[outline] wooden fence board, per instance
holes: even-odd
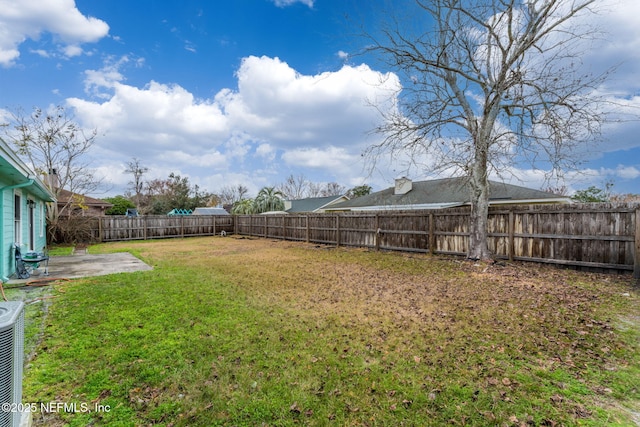
[[[442,210],[390,212],[357,212],[321,214],[207,216],[146,216],[131,218],[106,216],[97,219],[91,234],[98,241],[130,240],[215,235],[222,231],[243,235],[345,246],[364,247],[377,249],[464,255],[468,251],[469,217],[468,207]],[[498,258],[627,271],[632,271],[635,277],[640,278],[640,207],[635,205],[585,204],[581,205],[549,205],[515,206],[490,209],[488,221],[489,248]]]

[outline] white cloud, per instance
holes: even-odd
[[[526,186],[530,188],[543,189],[551,187],[560,187],[565,186],[567,194],[572,194],[577,190],[595,186],[603,189],[609,183],[613,183],[613,192],[626,192],[618,190],[618,184],[624,183],[624,181],[633,180],[640,177],[640,168],[633,166],[618,165],[614,168],[601,167],[599,168],[587,167],[579,170],[567,171],[564,176],[564,181],[550,182],[547,180],[549,171],[537,169],[525,169],[514,167],[511,168],[499,177],[494,174],[489,179],[500,181],[503,179],[507,182],[516,185]]]
[[[635,0],[603,0],[598,7],[598,11],[596,15],[591,15],[589,18],[595,21],[595,25],[602,29],[604,36],[602,42],[591,51],[590,60],[608,62],[614,57],[617,61],[622,60],[626,62],[631,59],[635,60],[640,59],[640,27],[638,24],[638,18],[640,15],[640,3]]]
[[[117,75],[99,77],[99,74],[87,73],[92,85],[107,84],[115,93],[106,101],[101,103],[75,98],[67,99],[68,104],[76,110],[76,115],[87,127],[97,127],[108,134],[114,148],[131,149],[131,143],[141,145],[148,150],[165,150],[175,146],[187,151],[220,144],[228,132],[226,119],[217,105],[209,101],[196,99],[193,95],[178,85],[166,85],[152,81],[142,89],[119,83]]]
[[[263,158],[269,161],[273,161],[275,158],[276,153],[274,148],[268,143],[261,143],[256,149],[256,156]]]
[[[368,142],[367,134],[378,118],[378,113],[367,101],[387,97],[397,83],[395,76],[377,72],[364,65],[354,67],[346,66],[337,71],[311,75],[302,75],[277,58],[249,57],[244,59],[237,73],[238,90],[222,89],[211,99],[199,99],[180,85],[152,81],[140,88],[128,85],[121,69],[134,61],[124,56],[119,59],[110,58],[102,69],[85,71],[85,90],[93,99],[68,98],[66,103],[75,109],[75,115],[84,126],[98,129],[103,136],[98,143],[104,156],[118,157],[123,164],[133,157],[138,157],[155,170],[188,170],[202,182],[208,182],[208,175],[239,173],[250,176],[253,183],[276,184],[282,167],[297,167],[309,176],[316,173],[325,181],[349,181],[361,168],[361,152]]]
[[[635,179],[639,177],[640,177],[640,171],[637,167],[631,166],[624,166],[620,165],[616,170],[616,175],[623,179]]]
[[[62,51],[66,57],[71,57],[78,56],[82,55],[84,51],[83,50],[79,45],[73,44],[71,44],[66,46],[62,47]]]
[[[234,130],[231,134],[224,145],[225,145],[225,151],[228,157],[238,159],[236,160],[242,161],[247,154],[249,153],[251,144],[253,143],[251,136],[245,132],[238,130]]]
[[[324,175],[332,174],[338,180],[343,182],[356,173],[362,172],[363,167],[361,158],[359,154],[350,152],[347,148],[331,146],[326,148],[312,148],[306,147],[293,149],[286,152],[282,155],[283,161],[289,165],[307,171],[319,170],[326,173]]]
[[[251,56],[244,59],[238,72],[238,91],[221,93],[219,100],[235,125],[249,130],[263,138],[279,141],[283,145],[328,145],[338,140],[357,144],[365,140],[365,135],[379,119],[378,112],[368,104],[399,84],[397,79],[370,69],[367,65],[346,66],[335,72],[327,72],[316,75],[301,75],[284,62],[277,58]]]
[[[51,56],[50,52],[45,51],[47,50],[39,49],[34,49],[36,50],[31,50],[31,52],[44,58],[48,58]]]
[[[212,170],[217,169],[224,169],[224,165],[226,165],[227,160],[225,155],[216,150],[195,154],[190,154],[180,150],[165,150],[157,158],[157,160],[169,164],[175,164],[195,166],[211,168]]]
[[[587,173],[588,177],[597,178],[602,182],[607,181],[613,181],[614,183],[619,180],[632,180],[640,177],[640,170],[637,166],[618,165],[617,167],[613,168],[602,167],[598,169],[588,169]]]
[[[57,44],[61,45],[61,50],[65,56],[76,56],[82,53],[81,44],[95,42],[108,35],[109,27],[105,22],[93,17],[86,17],[77,9],[74,0],[4,0],[0,8],[0,65],[11,66],[20,55],[19,46],[27,39],[37,40],[44,33],[52,34]]]
[[[296,3],[301,3],[309,7],[309,8],[313,8],[314,2],[316,0],[273,0],[275,5],[278,7],[286,7],[292,5]]]

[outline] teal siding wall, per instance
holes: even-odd
[[[1,246],[0,251],[2,258],[0,262],[0,278],[4,279],[11,275],[15,271],[14,263],[10,261],[13,253],[11,248],[13,237],[13,191],[8,190],[0,192],[0,218],[1,222],[0,227],[0,242]],[[0,181],[0,188],[4,187],[7,183]]]
[[[42,251],[46,244],[46,224],[45,211],[46,207],[43,201],[29,192],[26,188],[16,189],[9,188],[1,192],[0,197],[0,246],[1,244],[0,254],[2,254],[0,261],[0,280],[5,280],[15,273],[15,263],[13,246],[14,242],[20,242],[22,251],[25,252],[29,250],[30,237],[28,200],[33,200],[35,203],[33,219],[34,235],[34,239],[33,250]],[[14,228],[14,198],[16,194],[20,195],[21,213],[20,236],[16,236]],[[0,188],[5,187],[7,184],[0,180]]]

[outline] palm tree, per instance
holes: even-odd
[[[273,187],[263,187],[258,194],[255,200],[256,210],[257,213],[272,211],[280,211],[284,210],[284,194],[280,191]]]
[[[240,215],[247,214],[251,214],[256,213],[256,208],[255,203],[253,199],[241,199],[234,204],[231,211],[232,214]]]

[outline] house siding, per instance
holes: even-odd
[[[2,218],[0,232],[0,243],[2,248],[0,252],[3,255],[0,264],[0,272],[3,279],[9,276],[13,272],[14,268],[13,263],[10,263],[11,246],[13,237],[13,222],[8,220],[3,220],[5,218],[14,216],[12,207],[14,194],[12,191],[2,191],[0,195],[0,218]],[[0,188],[4,187],[8,184],[3,179],[0,183]]]
[[[12,275],[15,271],[15,263],[13,246],[15,242],[21,242],[21,251],[25,252],[32,249],[39,252],[43,250],[46,246],[45,203],[35,196],[26,191],[8,188],[1,193],[0,198],[0,216],[2,220],[0,240],[2,247],[1,253],[3,254],[0,264],[0,279],[4,281]],[[14,201],[15,195],[20,195],[20,236],[16,236],[14,230]],[[34,241],[33,248],[29,247],[30,240],[29,217],[29,211],[27,203],[29,199],[36,202],[33,221],[34,231]],[[0,188],[7,186],[6,181],[0,180]]]
[[[40,252],[46,247],[47,236],[46,231],[46,202],[55,200],[44,188],[43,184],[37,184],[32,180],[17,184],[4,177],[0,177],[0,280],[7,281],[15,272],[15,252],[13,246],[15,242],[20,242],[22,251],[34,250]],[[20,227],[16,236],[15,223],[15,214],[14,207],[16,195],[20,195]],[[30,228],[28,199],[35,202],[33,210],[33,242],[30,238]],[[42,193],[48,198],[43,198]]]
[[[10,147],[0,137],[0,275],[0,280],[5,281],[15,273],[15,265],[13,244],[17,241],[21,242],[23,250],[33,249],[41,252],[46,244],[46,233],[44,229],[44,202],[55,202],[55,196],[37,176],[24,163]],[[20,228],[17,237],[14,226],[15,216],[14,205],[16,195],[20,195]],[[28,199],[34,201],[33,221],[34,231],[32,243],[30,239]]]

